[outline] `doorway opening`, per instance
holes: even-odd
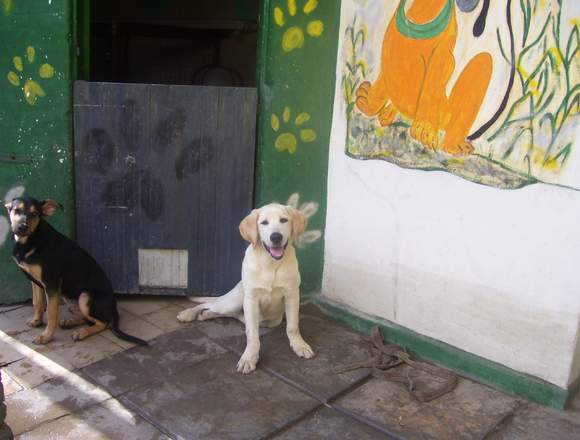
[[[88,81],[113,82],[250,87],[256,87],[259,0],[122,0],[99,0],[90,2],[90,23],[89,30],[90,64]]]
[[[80,52],[83,80],[74,83],[75,196],[77,209],[77,240],[102,265],[117,293],[212,295],[224,293],[239,281],[239,270],[246,245],[235,226],[252,208],[254,184],[254,162],[256,147],[258,20],[259,0],[83,0],[89,8],[82,10],[82,40],[89,49]]]

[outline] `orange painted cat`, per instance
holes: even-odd
[[[488,88],[493,68],[492,57],[487,53],[479,53],[468,62],[447,96],[446,87],[455,68],[454,49],[457,37],[457,24],[454,0],[414,0],[409,8],[405,11],[406,0],[401,0],[385,32],[382,49],[380,74],[373,84],[367,81],[362,83],[356,93],[356,105],[368,117],[377,117],[382,126],[390,125],[398,114],[411,121],[410,136],[425,146],[434,150],[440,148],[452,155],[467,155],[475,150],[467,137],[480,109]],[[464,10],[473,10],[478,2],[471,0],[457,5]],[[439,130],[444,132],[443,139],[439,139]],[[488,1],[483,6],[487,14]]]

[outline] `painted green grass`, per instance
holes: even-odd
[[[342,76],[342,80],[341,85],[346,104],[347,134],[347,138],[351,132],[352,117],[355,106],[356,96],[355,96],[357,88],[364,80],[368,72],[368,67],[366,62],[360,55],[365,43],[367,33],[365,27],[357,24],[357,17],[355,16],[351,24],[347,27],[345,31],[347,59],[345,63],[345,70]]]
[[[523,148],[525,152],[523,159],[529,175],[543,168],[557,172],[564,166],[573,149],[573,143],[563,139],[562,134],[578,122],[580,107],[580,84],[574,83],[574,72],[580,69],[579,51],[580,43],[578,24],[570,24],[571,28],[567,41],[563,42],[561,9],[563,0],[553,0],[558,2],[558,7],[549,11],[538,33],[533,35],[533,16],[539,12],[539,1],[519,0],[523,21],[523,35],[519,52],[516,57],[516,75],[522,94],[517,98],[506,112],[502,124],[486,139],[492,142],[504,136],[511,137],[509,145],[501,155],[501,160],[506,160]],[[503,58],[509,62],[498,32],[497,36]]]

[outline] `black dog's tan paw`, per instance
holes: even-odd
[[[50,336],[43,333],[42,333],[36,337],[33,341],[34,344],[40,345],[44,345],[50,342],[53,338],[53,337],[51,334]]]
[[[75,341],[80,341],[84,339],[88,336],[88,332],[87,330],[83,328],[84,329],[75,330],[72,334],[72,339]]]
[[[39,327],[43,325],[43,320],[40,318],[33,318],[26,321],[26,325],[34,328]]]

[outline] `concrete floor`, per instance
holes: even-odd
[[[233,320],[224,319],[186,324],[177,323],[176,313],[192,304],[181,298],[140,297],[120,299],[121,328],[151,342],[151,347],[135,347],[114,337],[109,331],[80,342],[72,342],[69,330],[58,330],[55,341],[40,348],[30,343],[39,329],[30,329],[23,323],[31,314],[31,306],[0,307],[0,363],[8,410],[7,423],[17,439],[136,439],[351,439],[356,440],[388,438],[387,431],[395,438],[420,439],[580,439],[580,396],[576,397],[569,410],[562,412],[546,409],[466,379],[461,379],[455,391],[429,403],[416,402],[401,385],[373,378],[364,370],[335,375],[334,368],[369,357],[364,337],[326,318],[313,306],[304,306],[301,316],[302,333],[318,354],[313,360],[298,359],[289,348],[283,327],[263,331],[260,363],[257,371],[244,377],[234,369],[245,344],[243,325]]]

